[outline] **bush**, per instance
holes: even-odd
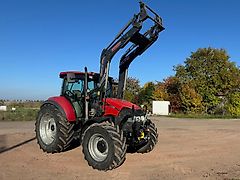
[[[226,106],[226,108],[229,114],[236,116],[240,116],[240,92],[235,92],[228,95],[228,102]]]

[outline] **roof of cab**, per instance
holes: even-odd
[[[66,74],[73,73],[76,75],[84,75],[85,73],[86,72],[72,71],[68,71],[64,72],[60,72],[59,77],[62,78],[66,77],[68,75]],[[93,75],[91,76],[96,75],[99,73],[89,72],[88,71],[88,75]]]

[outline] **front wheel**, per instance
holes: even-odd
[[[83,147],[83,153],[89,165],[93,167],[94,169],[103,170],[105,171],[113,169],[119,166],[124,162],[126,153],[127,146],[126,145],[126,140],[123,134],[122,130],[120,130],[118,126],[114,126],[109,123],[105,122],[100,124],[97,123],[93,124],[86,129],[83,135],[82,145]]]
[[[147,132],[148,130],[147,136],[146,134],[148,140],[146,144],[138,149],[137,152],[140,153],[147,153],[153,150],[158,141],[158,135],[157,128],[156,128],[154,123],[153,122],[149,120],[149,122],[147,126]]]

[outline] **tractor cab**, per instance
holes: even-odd
[[[63,79],[63,81],[61,93],[62,96],[67,96],[72,98],[79,99],[84,96],[84,90],[85,72],[69,71],[67,72],[61,72],[59,76]],[[91,72],[87,73],[87,93],[92,94],[98,94],[99,77],[100,77],[99,73],[98,73]],[[107,91],[106,92],[106,97],[114,97],[113,86],[115,86],[118,84],[112,79],[114,78],[110,77],[108,79]]]
[[[80,118],[84,117],[85,97],[85,76],[86,76],[84,72],[72,71],[68,71],[66,72],[61,72],[59,76],[63,80],[61,92],[61,96],[66,97],[71,103],[76,113],[76,118]],[[99,99],[100,92],[99,89],[99,73],[89,72],[87,74],[87,84],[86,89],[88,96],[88,101],[92,104]],[[118,84],[114,81],[112,77],[108,77],[108,83],[106,93],[106,97],[108,98],[112,98],[116,96],[116,87],[115,90],[115,94],[113,90],[113,86],[117,87],[115,86]]]
[[[126,108],[127,109],[131,109],[133,108],[137,110],[141,108],[136,105],[130,102],[121,99],[117,99],[117,88],[118,84],[114,81],[112,77],[108,77],[108,81],[106,91],[103,99],[101,96],[101,90],[99,86],[99,81],[100,77],[99,73],[89,72],[85,72],[70,71],[66,72],[61,72],[59,76],[63,79],[63,81],[61,93],[61,97],[68,99],[73,107],[76,115],[76,118],[79,119],[86,117],[86,113],[89,119],[96,117],[105,116],[117,117],[122,109]],[[90,108],[89,113],[85,112],[86,107]],[[85,87],[85,81],[88,82]]]

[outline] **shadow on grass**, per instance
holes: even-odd
[[[0,154],[6,152],[7,152],[14,149],[24,145],[36,139],[36,137],[34,137],[25,141],[19,143],[13,146],[9,147],[5,147],[6,142],[5,138],[6,139],[4,135],[1,135],[0,138]]]

